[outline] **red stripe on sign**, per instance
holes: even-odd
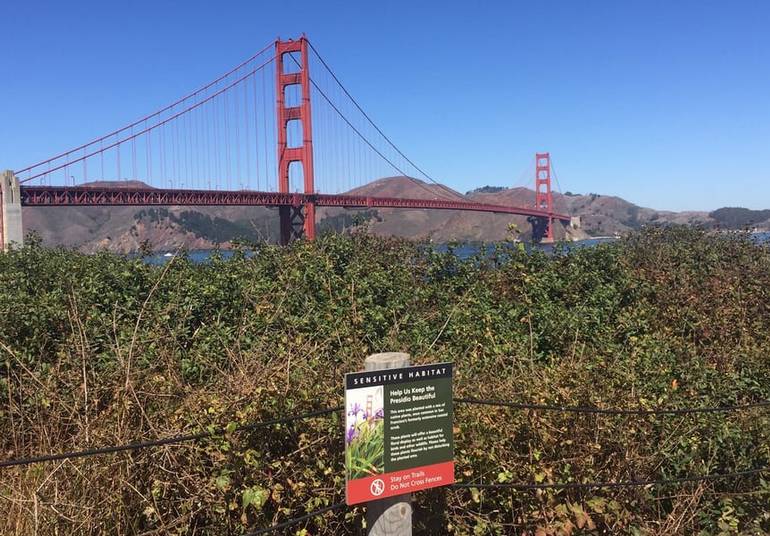
[[[454,483],[454,461],[435,464],[348,481],[346,488],[346,505],[351,505],[446,485]]]

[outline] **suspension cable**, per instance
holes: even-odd
[[[339,116],[355,133],[363,141],[376,153],[395,170],[407,179],[411,180],[416,184],[432,195],[439,195],[447,199],[447,197],[438,192],[432,191],[424,184],[415,180],[411,177],[403,170],[389,159],[368,140],[351,122],[333,102],[315,81],[312,77],[308,77],[311,83],[323,98]],[[301,66],[293,56],[290,56],[295,63],[301,68]]]
[[[418,166],[397,147],[393,142],[379,127],[363,109],[343,84],[310,41],[308,41],[309,46],[316,56],[345,94],[366,119],[392,148],[402,157],[415,169],[431,182],[440,187],[454,197],[465,200],[465,197],[449,188],[443,184],[434,179]],[[405,176],[410,177],[402,172]]]
[[[125,138],[118,140],[107,146],[102,146],[98,149],[66,163],[46,170],[19,181],[20,183],[24,183],[48,174],[106,151],[119,146],[123,143],[134,139],[166,124],[212,100],[250,77],[274,61],[273,56],[254,69],[221,89],[175,114],[155,124]]]
[[[215,80],[187,95],[164,107],[132,123],[110,133],[95,139],[78,147],[14,172],[17,175],[31,170],[42,165],[59,159],[73,153],[84,149],[134,127],[173,108],[174,107],[207,90],[216,84],[229,76],[261,55],[275,44],[271,42],[249,58]]]

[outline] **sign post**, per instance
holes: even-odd
[[[346,501],[348,505],[367,503],[367,526],[369,535],[411,535],[411,492],[452,484],[454,480],[452,425],[453,414],[452,397],[452,363],[443,363],[409,367],[409,354],[399,353],[373,354],[366,359],[364,372],[345,374],[345,445]]]

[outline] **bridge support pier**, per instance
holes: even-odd
[[[308,203],[307,205],[285,206],[279,207],[280,229],[280,244],[287,245],[292,241],[306,237],[309,239],[314,239],[314,226],[312,227],[313,235],[311,238],[307,232],[307,221],[308,217],[312,217],[313,222],[315,220],[314,215],[314,205]],[[313,214],[309,216],[307,209],[308,204],[312,206]]]
[[[532,241],[535,243],[543,243],[547,244],[555,241],[553,234],[553,227],[556,220],[552,218],[531,216],[526,219],[531,224],[532,230]]]
[[[0,245],[3,251],[7,251],[12,243],[18,246],[23,245],[23,237],[20,184],[17,178],[11,170],[5,170],[0,178]]]

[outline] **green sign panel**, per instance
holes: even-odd
[[[451,484],[454,480],[453,443],[452,363],[442,363],[429,365],[346,374],[345,406],[346,412],[345,429],[346,500],[349,505]]]

